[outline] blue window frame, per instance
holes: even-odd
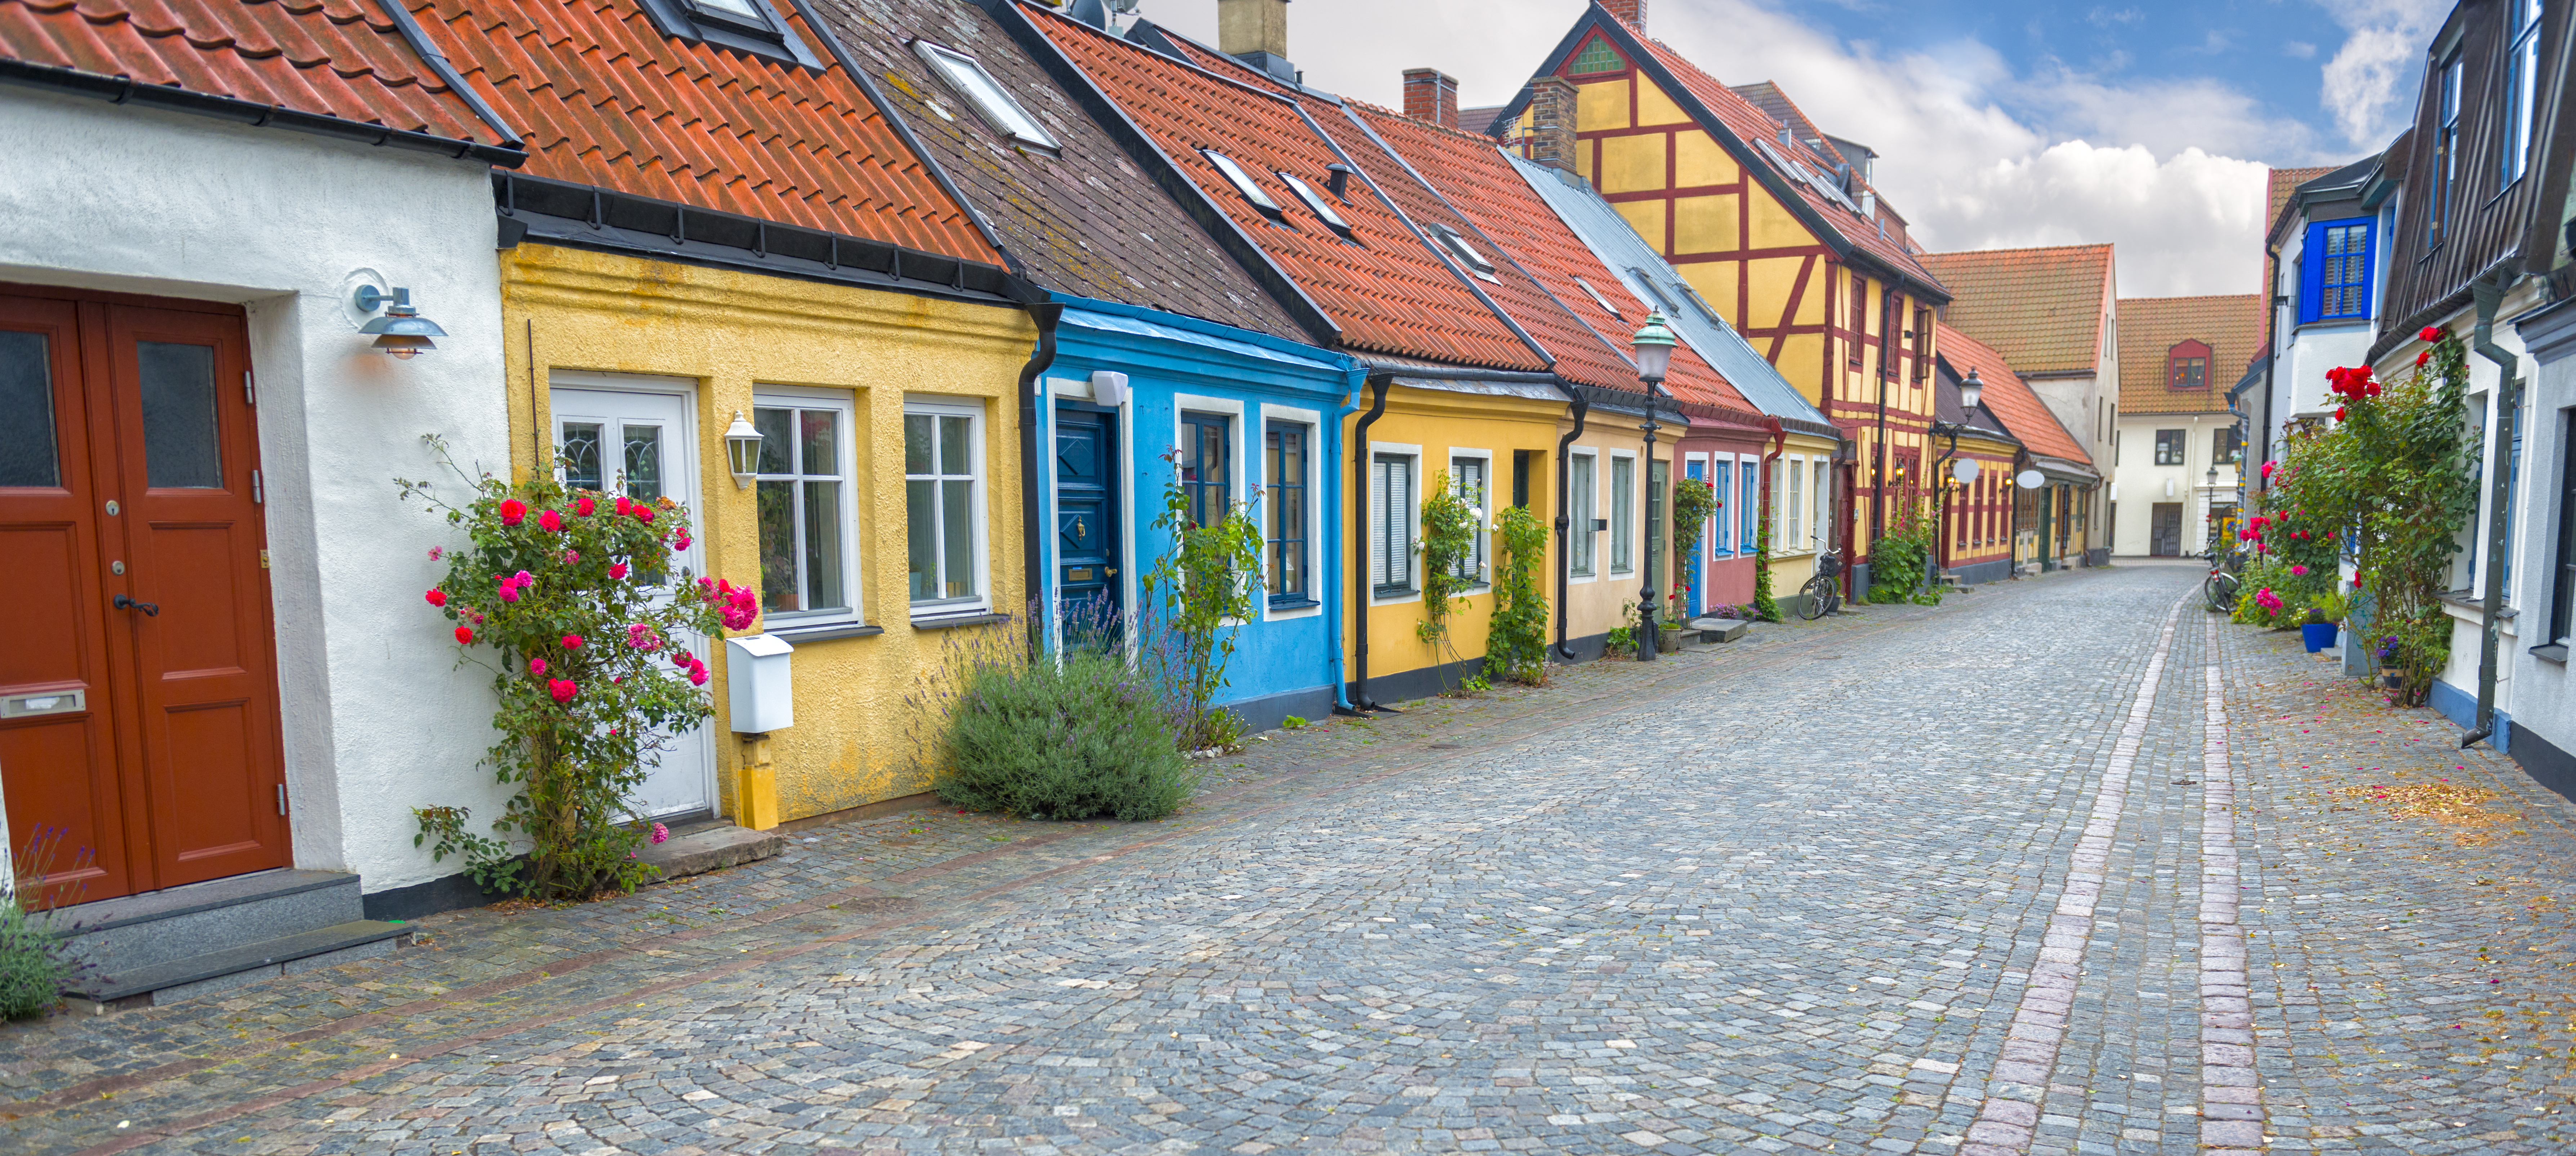
[[[2301,282],[2300,323],[2325,320],[2366,319],[2372,314],[2371,294],[2375,253],[2375,223],[2370,217],[2313,223],[2308,225],[2298,266]]]
[[[2502,170],[2499,188],[2509,187],[2523,176],[2528,166],[2538,63],[2537,52],[2543,0],[2507,0],[2509,42],[2506,58],[2503,140],[2499,152]]]
[[[1740,481],[1737,506],[1739,513],[1739,554],[1754,554],[1758,549],[1759,465],[1757,461],[1748,459],[1740,461]]]
[[[1723,556],[1733,553],[1732,512],[1733,472],[1730,459],[1721,458],[1715,461],[1711,480],[1718,512],[1714,518],[1714,529],[1711,546],[1713,554]]]
[[[1192,525],[1203,529],[1219,523],[1231,513],[1231,418],[1225,415],[1184,412],[1181,416],[1181,432],[1186,440],[1181,449],[1179,464],[1183,489],[1189,500]]]
[[[1265,430],[1265,481],[1267,489],[1268,595],[1273,607],[1290,607],[1314,604],[1308,560],[1307,492],[1309,427],[1301,423],[1272,421]]]

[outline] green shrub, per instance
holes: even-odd
[[[1072,820],[1109,816],[1128,821],[1158,819],[1172,814],[1190,798],[1201,776],[1177,745],[1172,708],[1158,688],[1133,672],[1118,655],[1080,650],[1021,666],[982,665],[966,674],[946,731],[944,770],[936,788],[944,801],[973,810],[1009,812],[1034,818]]]
[[[1288,715],[1283,718],[1282,725],[1283,729],[1294,730],[1301,729],[1310,724],[1308,720],[1300,716]]]
[[[0,901],[0,1018],[17,1019],[41,1014],[60,1002],[60,992],[74,969],[62,953],[60,935],[43,919],[29,916],[14,900]]]

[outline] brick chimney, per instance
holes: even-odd
[[[1298,83],[1298,77],[1287,56],[1287,0],[1218,0],[1219,46],[1221,51],[1288,83]]]
[[[1641,30],[1645,27],[1647,12],[1647,0],[1597,0],[1611,15],[1629,25]]]
[[[1456,80],[1432,68],[1415,68],[1403,71],[1404,114],[1408,117],[1433,123],[1452,129],[1459,127],[1459,107]]]
[[[1546,75],[1532,80],[1529,108],[1530,128],[1526,149],[1527,158],[1536,163],[1561,169],[1568,173],[1576,173],[1576,121],[1577,91],[1572,82],[1560,76]]]

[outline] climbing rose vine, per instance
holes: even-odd
[[[636,795],[656,754],[712,714],[703,641],[751,625],[759,612],[754,592],[721,580],[693,577],[672,555],[690,544],[687,511],[668,498],[646,501],[566,489],[549,476],[518,483],[463,474],[435,436],[428,439],[440,463],[466,484],[470,496],[461,506],[444,501],[427,482],[397,480],[405,496],[419,499],[461,531],[466,543],[429,552],[447,570],[424,598],[452,626],[460,663],[490,669],[498,705],[493,724],[502,736],[483,761],[513,794],[488,836],[467,829],[464,807],[419,807],[416,845],[435,839],[434,859],[458,853],[483,887],[545,898],[581,898],[629,890],[653,873],[632,854],[661,830],[637,806]]]

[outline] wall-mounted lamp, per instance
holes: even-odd
[[[758,472],[759,456],[763,436],[738,410],[724,435],[731,473],[739,488],[749,488]]]
[[[387,291],[363,284],[353,293],[353,304],[362,313],[373,313],[381,306],[385,313],[368,321],[360,330],[361,334],[377,336],[373,347],[396,358],[406,360],[436,348],[432,338],[448,335],[437,324],[421,316],[410,302],[408,288],[397,287]]]

